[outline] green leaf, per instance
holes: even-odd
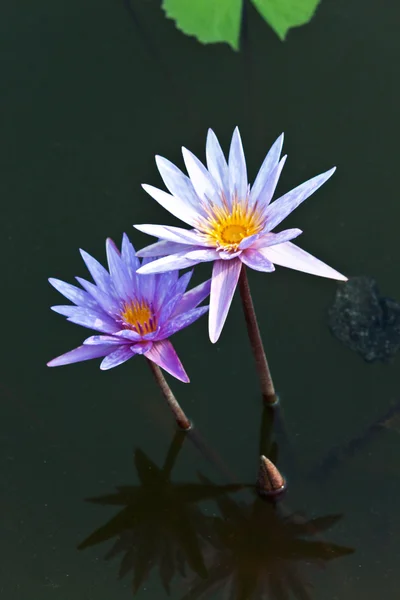
[[[163,0],[162,6],[167,16],[175,21],[177,26],[183,33],[195,36],[201,43],[225,42],[231,45],[233,49],[237,50],[239,45],[240,26],[241,20],[242,0]]]
[[[319,3],[319,0],[251,0],[263,18],[267,21],[277,34],[281,40],[284,40],[289,29],[298,26],[308,23],[314,14]]]

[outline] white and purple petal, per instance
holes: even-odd
[[[158,169],[163,180],[167,188],[172,195],[187,202],[194,207],[196,211],[199,209],[199,199],[196,193],[190,178],[186,176],[183,172],[170,161],[158,155],[155,158]]]
[[[69,321],[87,328],[102,332],[103,333],[113,333],[119,330],[121,328],[116,325],[115,321],[107,315],[103,311],[80,307],[72,306],[54,306],[50,308],[58,313],[67,317]]]
[[[106,345],[106,344],[115,346],[115,345],[119,346],[124,342],[120,338],[109,335],[96,335],[88,337],[84,340],[83,344],[86,345]],[[127,340],[126,339],[126,343],[132,343]]]
[[[161,327],[160,332],[161,339],[165,339],[170,337],[177,332],[193,323],[206,313],[209,309],[208,305],[203,307],[195,308],[191,310],[181,314],[169,320],[165,325]]]
[[[253,206],[258,199],[261,192],[265,186],[272,172],[276,167],[278,165],[283,144],[284,134],[282,133],[274,143],[264,160],[253,184],[250,194],[250,205]]]
[[[106,242],[106,251],[110,274],[116,291],[122,301],[128,299],[133,295],[134,291],[132,283],[127,267],[123,261],[120,253],[114,242],[109,237]]]
[[[182,228],[167,226],[145,224],[140,225],[135,225],[135,228],[142,232],[160,239],[185,245],[206,246],[212,245],[212,243],[207,241],[206,237],[202,234],[194,230],[186,230]]]
[[[233,259],[237,257],[242,253],[242,249],[239,248],[239,249],[235,251],[225,250],[219,247],[218,252],[218,257],[219,259],[228,261]]]
[[[185,293],[187,287],[193,274],[193,271],[189,271],[183,275],[179,278],[174,286],[170,288],[168,293],[168,297],[159,312],[158,319],[161,326],[168,320]]]
[[[137,287],[137,280],[136,271],[140,266],[140,262],[135,252],[135,250],[126,233],[124,233],[122,238],[121,255],[122,260],[125,265],[131,280],[132,285],[135,290]]]
[[[118,313],[119,309],[119,303],[111,293],[108,294],[95,285],[88,281],[80,277],[76,277],[77,280],[88,293],[92,299],[96,302],[97,306],[106,312],[109,316],[114,316]]]
[[[336,166],[328,171],[309,180],[298,186],[273,202],[267,209],[265,213],[266,221],[265,231],[271,231],[285,219],[296,208],[320,187],[332,176],[336,169]]]
[[[272,262],[263,255],[260,250],[256,250],[251,248],[244,251],[241,255],[240,259],[244,264],[250,268],[258,271],[267,272],[274,272],[275,268]]]
[[[113,288],[110,275],[106,269],[95,259],[84,250],[80,249],[81,255],[94,281],[99,288],[106,292],[110,292]]]
[[[131,350],[136,354],[141,355],[145,354],[150,351],[154,344],[155,343],[151,340],[144,340],[139,343],[138,343],[133,346],[131,346]]]
[[[181,362],[172,345],[168,340],[156,341],[150,350],[145,353],[146,357],[172,375],[184,383],[189,383],[189,378],[186,373]]]
[[[135,343],[141,341],[143,336],[138,333],[137,332],[130,329],[123,329],[121,330],[120,330],[114,334],[120,341],[120,343],[126,343],[124,342]]]
[[[158,312],[160,311],[167,296],[170,292],[170,289],[175,285],[178,280],[179,276],[179,272],[175,270],[176,271],[169,271],[162,273],[156,275],[156,287],[153,299],[153,306],[154,310]],[[139,274],[138,277],[142,277]]]
[[[257,200],[258,205],[260,210],[265,210],[268,205],[269,205],[274,193],[279,180],[279,178],[286,160],[287,156],[285,155],[278,164],[273,170],[269,177],[266,181],[264,186],[258,195]]]
[[[186,168],[196,193],[201,201],[214,200],[218,201],[219,196],[218,187],[212,176],[199,159],[190,151],[182,146],[182,153]],[[199,208],[198,212],[201,216],[203,213],[200,202],[199,203]]]
[[[146,300],[150,304],[152,304],[155,293],[157,280],[157,275],[151,274],[144,277],[138,275],[139,283],[138,296]],[[149,257],[145,257],[142,262],[142,266],[145,266],[150,263],[154,262],[154,259]]]
[[[244,250],[247,248],[252,247],[255,242],[262,236],[265,234],[259,233],[258,234],[254,234],[245,238],[240,242],[239,247],[240,250]]]
[[[297,228],[293,228],[277,233],[273,233],[271,232],[264,234],[259,235],[258,238],[249,246],[253,249],[258,249],[283,243],[291,240],[297,237],[302,234],[302,230]]]
[[[206,159],[209,172],[220,189],[223,193],[225,198],[229,198],[229,172],[228,165],[220,145],[217,137],[213,131],[210,128],[208,131],[206,145]]]
[[[181,243],[176,243],[163,240],[150,245],[143,248],[137,252],[137,257],[147,257],[151,258],[160,257],[168,255],[175,254],[185,251],[193,250],[198,248],[198,246],[187,246]]]
[[[218,258],[218,252],[213,249],[205,249],[199,248],[199,249],[182,252],[172,255],[163,257],[141,267],[138,271],[139,274],[160,273],[171,270],[188,268],[200,262],[207,262],[219,259]]]
[[[101,370],[108,370],[117,366],[125,362],[134,356],[136,353],[134,350],[135,346],[122,345],[111,353],[101,362],[100,367]]]
[[[213,267],[210,298],[209,333],[211,342],[215,343],[219,338],[229,310],[239,277],[242,266],[241,260],[238,258],[230,261],[216,260]]]
[[[290,242],[285,243],[261,249],[260,252],[270,261],[277,265],[297,270],[314,275],[343,281],[347,281],[347,277],[327,265],[312,255]]]
[[[94,308],[96,307],[96,303],[94,299],[85,291],[75,286],[62,281],[55,278],[49,278],[49,283],[66,298],[78,306]]]
[[[106,356],[110,353],[114,351],[114,347],[108,343],[106,344],[92,345],[83,345],[53,359],[47,363],[47,366],[52,367],[61,366],[74,363],[81,362],[92,359]]]
[[[248,184],[246,162],[241,138],[238,127],[236,127],[233,134],[230,147],[228,165],[229,163],[229,182],[231,199],[236,196],[239,200],[246,200],[248,189]]]
[[[199,215],[199,211],[194,210],[190,203],[181,198],[178,198],[150,185],[144,184],[141,187],[150,195],[164,208],[170,212],[174,216],[190,225],[195,226],[198,220]]]
[[[206,281],[185,293],[176,307],[172,315],[173,316],[184,313],[197,307],[203,300],[209,296],[211,287],[211,279]]]

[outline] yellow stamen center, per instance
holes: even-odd
[[[150,305],[144,300],[132,300],[129,302],[125,303],[123,309],[120,314],[124,325],[126,328],[131,329],[142,335],[156,331],[157,327],[157,319]]]
[[[248,198],[241,200],[234,198],[232,202],[232,206],[229,206],[226,199],[222,197],[222,204],[218,205],[211,203],[202,206],[208,216],[200,218],[198,226],[199,231],[205,234],[206,238],[215,244],[215,246],[229,252],[235,252],[242,240],[261,231],[264,225],[265,220],[256,202],[254,206],[250,207]]]

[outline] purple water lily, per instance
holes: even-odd
[[[141,264],[128,237],[123,234],[121,254],[111,239],[106,241],[106,248],[109,272],[96,260],[86,252],[81,251],[82,257],[95,283],[76,277],[83,289],[53,278],[48,280],[56,289],[76,305],[52,306],[53,311],[66,316],[69,321],[102,333],[87,338],[81,346],[50,361],[47,365],[53,367],[100,357],[105,357],[99,367],[103,370],[112,368],[141,353],[182,382],[190,381],[168,337],[193,323],[208,310],[208,306],[197,307],[210,294],[210,279],[185,293],[192,274],[188,272],[179,278],[178,270],[157,275],[137,276],[136,272]]]
[[[289,229],[276,233],[272,232],[290,213],[321,186],[335,172],[334,168],[303,183],[270,204],[287,156],[280,158],[283,141],[283,133],[275,142],[268,153],[252,186],[248,182],[245,158],[238,127],[233,134],[227,163],[215,133],[209,129],[206,146],[207,169],[186,147],[182,149],[184,161],[188,172],[189,178],[167,159],[157,156],[156,161],[159,171],[170,194],[149,185],[143,185],[144,190],[170,212],[193,228],[188,230],[175,227],[155,225],[134,225],[138,230],[157,237],[161,240],[139,251],[138,255],[142,257],[163,257],[141,267],[137,273],[160,273],[168,270],[189,267],[201,262],[214,261],[210,299],[209,332],[211,341],[216,343],[222,331],[243,264],[258,271],[273,272],[278,265],[329,278],[346,281],[346,277],[290,242],[303,232],[299,229]]]

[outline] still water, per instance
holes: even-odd
[[[178,223],[139,187],[144,182],[162,187],[153,159],[156,152],[181,165],[180,148],[183,144],[203,159],[206,130],[212,126],[226,149],[234,126],[240,126],[251,180],[270,145],[283,130],[288,158],[277,194],[337,164],[338,170],[330,182],[289,217],[285,226],[302,228],[301,246],[347,275],[373,277],[383,295],[400,301],[398,270],[399,199],[397,194],[399,119],[399,4],[358,0],[323,0],[313,23],[291,32],[283,44],[250,7],[240,54],[223,45],[204,46],[178,32],[154,0],[62,0],[3,2],[0,9],[2,217],[3,329],[0,418],[1,560],[0,595],[7,600],[127,600],[135,589],[139,599],[176,598],[250,598],[336,600],[391,600],[399,596],[399,561],[400,427],[395,418],[371,430],[399,401],[399,357],[370,363],[331,334],[327,319],[339,284],[279,267],[273,275],[250,272],[250,282],[265,346],[283,410],[276,428],[264,412],[238,298],[234,302],[219,343],[209,344],[205,319],[176,335],[174,343],[192,380],[190,387],[170,379],[176,395],[195,424],[196,440],[175,435],[174,424],[141,356],[109,372],[101,372],[96,361],[50,370],[44,365],[51,358],[80,344],[85,332],[48,310],[61,299],[46,281],[50,275],[68,281],[87,275],[77,248],[83,248],[104,262],[104,240],[108,235],[118,241],[125,230],[138,248],[150,242],[148,236],[132,230],[132,223]],[[256,498],[252,488],[230,491],[256,480],[260,449],[276,459],[288,481],[288,493],[276,508]],[[210,264],[195,269],[195,283],[210,276]]]

